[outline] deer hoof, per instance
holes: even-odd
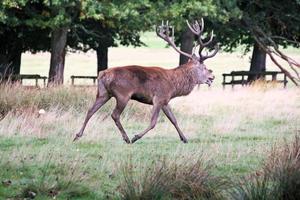
[[[183,143],[188,143],[187,139],[181,139]]]
[[[123,138],[124,141],[128,144],[130,144],[131,143],[129,138],[127,137],[128,138]]]
[[[138,136],[140,135],[136,135],[132,138],[131,143],[133,143],[142,137]]]
[[[76,134],[75,138],[73,139],[73,143],[74,142],[80,138],[82,136],[78,134]]]

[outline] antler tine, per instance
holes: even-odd
[[[212,32],[211,32],[209,40],[205,42],[202,40],[201,35],[199,35],[198,40],[199,48],[199,52],[200,60],[203,62],[205,59],[210,58],[214,56],[215,56],[219,49],[219,47],[220,46],[216,45],[214,51],[209,55],[205,55],[205,56],[201,53],[205,47],[206,47],[212,42],[214,37],[214,33],[212,29]],[[204,21],[202,17],[201,19],[201,32],[203,32],[204,28]]]
[[[213,29],[210,35],[210,39],[206,42],[201,44],[204,46],[206,46],[211,43],[214,37],[214,34]],[[201,42],[202,42],[202,41],[201,40]]]
[[[167,25],[164,25],[164,23],[162,20],[162,25],[158,27],[156,27],[156,31],[157,35],[168,43],[172,42],[171,41],[171,39],[169,37],[169,27],[167,22]]]
[[[196,35],[200,37],[202,33],[204,28],[202,27],[204,27],[204,23],[203,18],[201,18],[201,22],[199,23],[196,19],[195,22],[191,25],[188,21],[187,19],[186,22],[190,30]]]
[[[196,21],[195,22],[193,25],[193,27],[194,29],[199,31],[200,29],[199,23]]]
[[[186,22],[189,28],[195,35],[199,35],[200,33],[199,25],[197,21],[197,25],[196,23],[191,26],[189,22],[188,21],[187,19]]]
[[[178,53],[183,55],[187,57],[192,59],[192,55],[189,54],[182,51],[177,48],[174,42],[169,36],[169,28],[170,28],[167,21],[166,25],[165,26],[163,22],[162,21],[162,25],[156,28],[156,32],[158,36],[164,40],[175,49]]]
[[[219,45],[217,44],[216,43],[214,50],[212,54],[204,56],[201,54],[200,53],[200,58],[202,62],[207,59],[212,57],[216,55],[219,49]]]
[[[201,40],[201,35],[204,29],[204,19],[202,18],[201,17],[200,28],[199,27],[200,31],[201,34],[199,34],[198,41],[200,45],[201,46],[205,46],[203,43],[202,38]],[[198,20],[197,23],[199,24]]]
[[[204,20],[205,19],[201,18],[201,25],[200,23],[201,27],[201,32],[203,32],[204,28]]]

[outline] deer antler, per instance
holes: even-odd
[[[198,40],[199,50],[200,61],[202,62],[208,58],[215,56],[219,49],[218,45],[216,45],[214,51],[209,55],[202,55],[202,53],[203,49],[209,45],[212,41],[214,36],[213,31],[212,31],[210,35],[210,39],[206,42],[202,42],[204,41],[201,39],[202,32],[203,34],[204,26],[204,21],[202,17],[200,24],[196,19],[194,23],[194,24],[191,25],[188,21],[186,21],[189,28],[194,34],[198,36]]]
[[[183,55],[187,57],[192,59],[192,55],[184,52],[178,49],[175,44],[172,38],[170,38],[170,34],[169,32],[170,28],[171,28],[173,32],[173,30],[169,25],[167,20],[166,24],[165,25],[163,21],[162,20],[162,24],[160,26],[156,27],[156,32],[158,36],[164,40],[175,49],[178,53]]]

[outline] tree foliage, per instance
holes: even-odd
[[[50,44],[48,40],[49,38],[49,29],[46,27],[40,27],[32,26],[32,22],[29,20],[31,15],[34,15],[28,10],[32,10],[36,9],[36,3],[29,8],[23,9],[22,6],[26,6],[26,1],[9,1],[5,0],[0,3],[0,43],[1,47],[0,54],[0,66],[4,67],[0,71],[2,73],[6,72],[15,74],[20,72],[20,65],[21,53],[27,51],[34,52],[44,50],[49,50]],[[9,66],[9,69],[5,69],[6,66]]]
[[[206,30],[215,30],[216,40],[224,51],[231,52],[240,46],[244,47],[244,53],[250,51],[255,44],[258,48],[253,54],[253,61],[257,59],[256,53],[260,53],[266,54],[266,47],[277,45],[276,48],[290,46],[299,47],[300,37],[300,14],[300,4],[299,0],[284,1],[274,0],[252,0],[248,1],[244,0],[218,0],[190,1],[180,0],[182,1],[163,0],[156,4],[160,10],[160,18],[171,20],[175,27],[177,34],[175,34],[177,44],[183,46],[185,41],[191,38],[191,36],[183,39],[183,36],[186,35],[186,28],[185,20],[191,20],[203,17],[205,21]],[[182,49],[191,53],[192,50],[191,45],[186,49]],[[280,69],[288,74],[281,66]],[[265,65],[258,62],[261,66]],[[289,64],[296,62],[288,62]],[[299,78],[298,73],[295,73]],[[263,58],[261,61],[265,62]],[[256,63],[251,63],[251,65]]]
[[[297,85],[300,83],[300,75],[299,77],[300,64],[285,54],[280,50],[280,46],[284,48],[288,46],[300,47],[300,29],[299,25],[300,21],[300,1],[296,0],[292,0],[287,2],[277,0],[273,1],[257,1],[251,0],[253,1],[240,1],[239,6],[243,13],[242,22],[249,32],[252,38],[270,58],[290,79],[293,82]],[[289,65],[283,66],[278,60],[283,60]]]
[[[264,51],[270,47],[276,47],[274,50],[291,45],[299,48],[300,34],[300,0],[285,1],[273,0],[201,0],[161,0],[157,1],[143,0],[105,0],[101,1],[87,0],[1,0],[0,5],[0,43],[1,47],[0,54],[0,65],[4,63],[13,63],[20,58],[21,53],[27,51],[35,52],[40,51],[51,51],[51,37],[54,32],[62,28],[67,32],[66,46],[73,50],[87,51],[93,49],[101,53],[99,59],[107,58],[107,51],[109,47],[116,46],[120,44],[137,46],[144,45],[140,39],[140,32],[148,30],[152,30],[155,24],[159,24],[161,20],[169,20],[175,28],[176,43],[190,52],[193,42],[193,37],[188,31],[185,21],[204,18],[206,26],[205,30],[208,34],[213,28],[216,38],[214,42],[218,42],[224,51],[232,51],[241,45],[245,46],[245,52],[250,51],[254,44],[259,44]],[[183,45],[186,40],[190,40],[188,46]],[[17,64],[11,68],[17,68]]]
[[[86,51],[92,49],[96,49],[99,47],[110,47],[118,45],[117,41],[123,45],[128,45],[139,46],[143,44],[140,39],[140,32],[147,30],[151,27],[152,22],[149,14],[151,6],[147,0],[125,1],[97,1],[87,0],[82,3],[82,9],[79,18],[75,20],[75,25],[71,28],[70,35],[70,45],[73,49]]]
[[[118,42],[123,45],[131,45],[138,46],[143,44],[140,40],[140,32],[151,28],[150,4],[148,0],[116,1],[70,0],[11,0],[5,0],[1,2],[0,17],[0,25],[8,30],[1,29],[1,33],[0,37],[3,44],[9,46],[5,37],[11,36],[11,41],[17,35],[20,39],[20,44],[16,47],[22,46],[26,47],[20,52],[29,51],[33,52],[40,51],[55,51],[52,47],[58,45],[50,44],[50,38],[56,30],[64,28],[68,31],[66,43],[70,48],[69,49],[86,51],[92,48],[96,50],[118,45]],[[65,60],[61,60],[60,63],[63,64]],[[16,34],[7,34],[11,32]],[[38,37],[41,32],[42,36]]]

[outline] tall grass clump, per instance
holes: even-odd
[[[194,199],[224,199],[225,191],[230,185],[226,178],[213,175],[211,165],[204,163],[202,159],[192,160],[171,161],[164,159],[163,160],[153,161],[154,162],[140,171],[136,171],[132,164],[127,164],[123,170],[123,181],[120,187],[120,192],[123,199],[128,200],[157,199],[187,199],[185,200]]]
[[[236,200],[271,200],[276,199],[272,189],[273,189],[269,177],[265,176],[260,177],[258,176],[254,176],[250,178],[243,178],[239,181],[235,181],[235,185],[230,192],[231,199]]]
[[[79,111],[86,110],[87,106],[91,104],[95,97],[95,89],[63,87],[54,87],[42,89],[27,89],[24,87],[17,84],[0,84],[0,111],[1,117],[5,116],[8,112],[13,111],[33,109],[48,109],[53,107],[65,110],[71,109],[71,108]]]
[[[286,142],[281,146],[275,146],[272,151],[266,163],[265,162],[264,170],[266,174],[270,179],[273,183],[274,191],[277,195],[278,199],[288,199],[293,200],[300,199],[300,136],[296,135],[291,143]]]
[[[296,135],[291,143],[286,143],[279,145],[275,145],[272,149],[266,161],[263,166],[263,169],[255,176],[251,179],[245,179],[232,190],[232,199],[243,200],[283,200],[281,199],[289,200],[293,200],[300,199],[300,139],[299,135]]]

